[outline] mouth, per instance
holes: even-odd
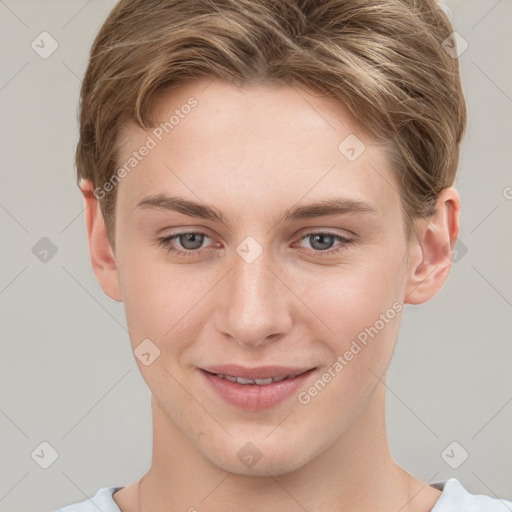
[[[277,377],[271,377],[264,379],[251,379],[224,374],[219,373],[217,374],[213,373],[211,374],[217,376],[215,377],[223,378],[231,382],[236,382],[243,385],[253,384],[260,385],[266,385],[270,384],[274,382],[280,382],[284,380],[291,379],[295,378],[298,375],[292,375]]]
[[[233,365],[225,365],[205,368],[199,368],[200,372],[207,380],[212,390],[226,402],[244,410],[256,411],[273,407],[284,401],[306,381],[318,369],[314,367],[281,367],[276,366],[270,367],[249,368]]]

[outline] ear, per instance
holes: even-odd
[[[431,299],[439,292],[447,278],[452,265],[452,259],[454,246],[459,233],[460,198],[458,192],[452,187],[448,187],[441,192],[436,203],[435,212],[430,218],[417,220],[417,236],[410,243],[410,253],[408,276],[404,303],[415,304],[421,304]]]
[[[111,298],[117,301],[123,301],[122,296],[119,278],[116,264],[115,255],[109,240],[102,212],[99,205],[99,201],[93,193],[94,187],[90,180],[83,180],[80,185],[84,200],[85,206],[86,226],[89,245],[90,256],[93,270],[104,292]]]

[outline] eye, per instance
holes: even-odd
[[[165,248],[169,252],[181,256],[194,256],[203,252],[212,250],[212,248],[202,248],[205,239],[210,238],[204,233],[197,231],[177,233],[163,238],[158,238],[158,244]],[[310,232],[301,237],[300,241],[309,240],[313,250],[307,251],[314,256],[331,256],[338,253],[346,248],[353,240],[337,233],[325,232]],[[336,241],[338,246],[335,250],[330,250]]]
[[[313,250],[309,252],[313,255],[330,256],[338,253],[346,248],[353,240],[344,236],[335,233],[327,232],[310,232],[301,237],[301,241],[309,240]],[[329,250],[333,245],[336,240],[340,243],[337,248],[333,250]]]
[[[193,232],[185,232],[174,234],[170,236],[158,239],[158,243],[167,250],[172,253],[185,256],[191,256],[203,251],[199,251],[206,237],[209,238],[205,233],[195,231]],[[180,243],[178,247],[174,247],[176,243]]]

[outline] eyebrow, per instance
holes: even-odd
[[[291,207],[284,212],[281,220],[288,221],[309,219],[319,217],[344,215],[357,213],[362,214],[380,215],[379,210],[370,203],[363,201],[344,198],[334,198],[315,202],[307,205]],[[220,210],[206,204],[193,201],[177,196],[170,197],[163,194],[158,194],[144,198],[138,202],[136,208],[149,209],[162,209],[177,212],[192,217],[210,220],[226,224],[226,219]]]

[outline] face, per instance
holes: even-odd
[[[384,149],[372,143],[339,104],[288,86],[249,87],[241,89],[219,81],[190,83],[160,98],[156,105],[159,121],[168,121],[174,113],[172,128],[144,131],[132,124],[125,128],[120,159],[123,164],[138,150],[137,163],[119,183],[116,213],[116,263],[133,350],[146,354],[138,366],[162,414],[209,462],[232,473],[258,475],[285,473],[297,469],[334,444],[368,405],[391,359],[406,291],[410,248],[407,242],[398,188]],[[211,374],[217,373],[262,379],[302,373],[299,377],[269,384],[244,384]],[[263,455],[253,468],[248,462],[250,454]],[[242,367],[220,368],[223,364]]]

